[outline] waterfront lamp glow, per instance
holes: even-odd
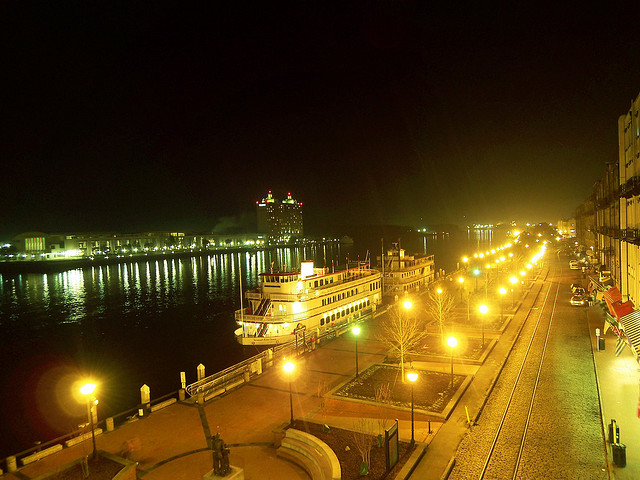
[[[293,414],[292,391],[292,374],[295,368],[295,364],[289,361],[284,364],[283,367],[288,377],[289,386],[290,400],[290,425],[293,425]]]
[[[360,333],[360,329],[358,326],[354,326],[352,330],[355,340],[355,367],[356,371],[355,376],[357,379],[359,375],[358,362],[358,337]]]
[[[418,377],[417,372],[408,372],[406,375],[411,384],[411,445],[415,444],[414,429],[414,384]]]
[[[85,396],[86,400],[87,409],[87,413],[89,420],[89,424],[91,428],[92,440],[93,448],[92,457],[95,458],[97,450],[96,447],[95,432],[93,418],[92,408],[94,404],[97,404],[97,401],[93,395],[96,388],[96,384],[88,382],[80,388],[80,392]]]
[[[452,336],[447,338],[447,344],[451,349],[451,363],[450,361],[451,369],[451,388],[453,388],[454,371],[453,370],[453,357],[454,349],[457,345],[457,339]]]

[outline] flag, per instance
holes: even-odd
[[[621,337],[618,337],[616,344],[615,353],[617,358],[622,352],[626,344]]]

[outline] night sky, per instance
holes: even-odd
[[[552,221],[572,216],[610,162],[618,162],[617,121],[640,91],[640,15],[627,7],[596,11],[585,4],[565,9],[506,7],[488,2],[452,3],[451,10],[434,9],[435,2],[210,2],[207,9],[184,2],[4,2],[0,4],[1,65],[0,84],[0,239],[25,231],[116,231],[171,230],[202,231],[255,228],[255,202],[271,190],[281,198],[289,191],[304,204],[306,230],[313,234],[333,225],[382,224],[421,226],[426,224],[519,221]]]

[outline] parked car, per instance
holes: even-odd
[[[575,270],[581,269],[580,268],[577,260],[571,260],[569,263],[570,269]]]
[[[574,306],[583,306],[587,305],[587,300],[585,296],[581,295],[573,295],[570,300],[570,304]]]
[[[575,293],[575,290],[578,288],[582,288],[582,285],[578,283],[572,283],[570,286],[572,293]]]

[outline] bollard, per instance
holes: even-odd
[[[250,380],[250,371],[248,366],[246,366],[244,370],[243,377],[244,375],[244,382],[249,382]]]
[[[110,432],[114,430],[114,421],[113,417],[110,417],[106,418],[106,428],[107,432]]]
[[[203,405],[204,403],[204,396],[202,390],[199,390],[197,393],[197,398],[196,403],[200,404],[198,405]]]
[[[272,367],[273,365],[273,348],[272,350],[271,348],[267,350],[267,367]]]
[[[17,461],[15,456],[10,456],[6,458],[7,471],[10,472],[16,472],[17,470]]]
[[[149,387],[145,384],[140,388],[141,400],[141,407],[139,410],[145,411],[149,411],[150,407],[150,387]],[[139,416],[143,416],[142,414]]]
[[[263,359],[259,358],[257,360],[257,374],[260,375],[261,375],[263,371],[262,366],[262,360]]]
[[[179,401],[185,401],[186,396],[185,393],[185,389],[180,388],[178,392],[179,396]]]
[[[205,378],[205,367],[202,363],[197,366],[197,380],[199,381]]]

